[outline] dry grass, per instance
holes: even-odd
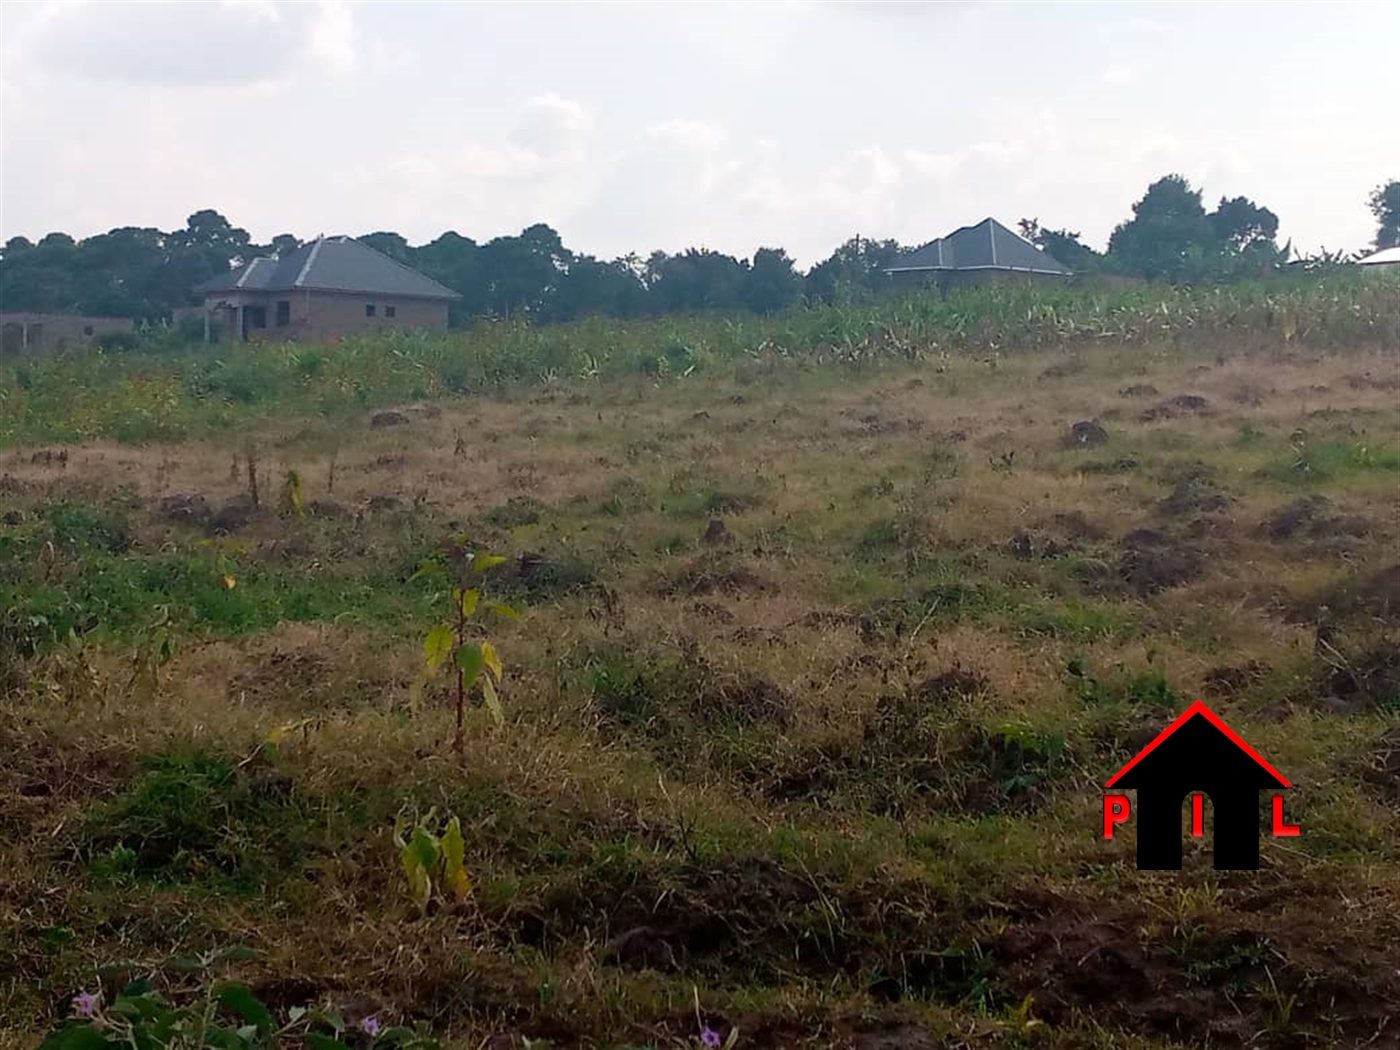
[[[1400,1046],[1400,981],[1391,963],[1400,912],[1398,766],[1388,758],[1400,709],[1400,605],[1385,575],[1400,539],[1400,365],[1394,355],[1094,348],[1065,353],[883,369],[858,382],[803,379],[555,386],[547,394],[402,406],[408,425],[378,429],[300,420],[172,445],[12,449],[1,458],[10,591],[0,828],[0,1037],[22,1046],[102,964],[156,968],[181,950],[238,942],[260,951],[244,971],[277,1006],[323,997],[357,1011],[424,1019],[465,1046],[694,1045],[693,996],[717,1026],[740,1025],[743,1046]],[[1266,840],[1264,872],[1216,874],[1194,843],[1182,875],[1135,871],[1130,839],[1097,841],[1100,782],[1187,701],[1202,695],[1299,785],[1288,804],[1307,832],[1286,846]],[[542,553],[551,575],[511,568],[499,583],[527,612],[498,633],[509,671],[504,730],[477,711],[463,759],[452,756],[446,695],[418,684],[419,637],[432,613],[406,575],[431,546],[462,530],[510,554]],[[417,917],[402,888],[388,832],[400,809],[434,805],[462,816],[477,891],[467,906]],[[166,497],[201,495],[212,514],[244,495],[247,441],[259,447],[265,507],[226,528],[173,518]],[[164,602],[178,647],[151,686],[131,673]],[[269,510],[285,469],[296,470],[313,513],[298,519]],[[1078,420],[1102,423],[1106,444],[1074,448],[1065,437]],[[32,617],[77,625],[81,642],[49,638]],[[1320,494],[1324,503],[1277,524],[1280,509]],[[216,563],[239,587],[206,593]],[[702,539],[712,518],[724,521],[723,543]],[[275,746],[270,732],[308,720]],[[1030,995],[1033,1028],[1014,1011]]]

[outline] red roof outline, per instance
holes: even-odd
[[[1217,729],[1224,733],[1229,740],[1244,752],[1285,787],[1292,787],[1291,783],[1273,767],[1201,701],[1197,701],[1169,725],[1111,778],[1104,787],[1111,787],[1129,771],[1169,738],[1183,725],[1198,714],[1202,715]]]

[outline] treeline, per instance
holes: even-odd
[[[850,239],[804,274],[781,248],[761,248],[749,260],[703,249],[604,260],[568,249],[554,229],[538,223],[517,234],[480,243],[452,231],[417,247],[395,232],[379,231],[359,239],[459,292],[464,298],[453,306],[453,322],[463,324],[482,317],[525,317],[547,323],[589,316],[636,317],[711,311],[773,313],[801,300],[820,302],[879,291],[890,280],[883,270],[906,248],[893,240]],[[0,309],[65,312],[156,320],[191,302],[194,286],[251,258],[295,248],[303,242],[289,232],[261,245],[215,210],[201,210],[178,231],[125,227],[79,241],[63,233],[51,233],[35,244],[22,237],[10,238],[0,255]],[[1178,174],[1151,183],[1129,218],[1116,227],[1103,254],[1082,243],[1079,232],[1042,226],[1037,219],[1020,219],[1021,233],[1075,272],[1191,283],[1257,275],[1286,263],[1290,250],[1277,244],[1278,216],[1247,198],[1223,199],[1209,211],[1199,190]],[[1378,188],[1368,200],[1378,223],[1377,246],[1400,243],[1400,180]]]

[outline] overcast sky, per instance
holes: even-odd
[[[190,212],[212,206],[265,242],[271,235],[399,231],[416,244],[451,228],[479,240],[547,221],[573,249],[603,256],[702,246],[748,256],[757,246],[784,246],[805,266],[853,234],[919,243],[990,215],[1012,226],[1023,215],[1078,231],[1099,246],[1155,176],[1178,171],[1203,188],[1208,202],[1242,193],[1273,209],[1297,246],[1360,249],[1375,233],[1364,199],[1378,182],[1400,176],[1400,109],[1395,69],[1400,3],[1147,4],[849,3],[423,5],[398,3],[2,3],[1,238],[60,230],[81,237],[122,225],[180,228]]]

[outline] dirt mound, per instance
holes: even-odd
[[[1116,567],[1118,577],[1140,595],[1148,595],[1192,581],[1200,576],[1204,568],[1204,558],[1198,550],[1175,540],[1163,533],[1149,529],[1139,529],[1123,537],[1119,543],[1121,554]]]
[[[1179,418],[1183,416],[1203,413],[1209,409],[1209,403],[1207,399],[1198,395],[1183,394],[1174,397],[1143,412],[1140,418],[1147,422]]]
[[[1261,523],[1260,530],[1272,540],[1288,539],[1306,527],[1313,527],[1325,518],[1332,505],[1331,501],[1324,496],[1318,495],[1309,495],[1286,505],[1277,510]]]
[[[1364,608],[1373,615],[1382,619],[1400,618],[1400,562],[1379,570],[1364,581],[1358,590],[1358,596]]]
[[[371,429],[382,429],[392,427],[408,425],[410,421],[407,415],[396,411],[388,410],[374,413],[371,417],[370,424]]]
[[[213,517],[213,512],[204,495],[196,494],[177,494],[165,497],[159,501],[158,508],[162,517],[174,522],[194,524],[202,524],[207,522]]]
[[[1177,472],[1169,479],[1173,485],[1171,493],[1158,503],[1159,511],[1169,516],[1182,516],[1193,513],[1214,513],[1228,509],[1232,499],[1218,487],[1213,470],[1202,464],[1195,464]]]
[[[732,596],[767,592],[773,589],[771,584],[755,571],[736,558],[720,556],[716,553],[704,555],[694,558],[666,577],[656,587],[654,592],[663,597],[687,596],[696,597],[714,594],[724,594]]]
[[[1132,457],[1120,457],[1113,460],[1092,461],[1081,465],[1078,469],[1084,474],[1097,475],[1106,475],[1131,473],[1137,470],[1139,466],[1139,461]]]
[[[240,495],[230,500],[208,520],[208,525],[215,533],[232,533],[245,527],[255,519],[259,510],[248,495]]]
[[[1092,448],[1105,444],[1109,439],[1108,431],[1097,421],[1078,421],[1072,425],[1065,439],[1065,444],[1071,447]]]
[[[706,529],[701,538],[702,542],[708,546],[727,546],[733,542],[733,537],[726,525],[721,519],[715,518],[710,520]]]
[[[1123,388],[1119,392],[1120,396],[1124,398],[1144,398],[1157,396],[1159,392],[1157,388],[1150,384],[1134,384]]]
[[[1313,699],[1321,699],[1328,707],[1338,708],[1347,713],[1371,710],[1400,711],[1400,645],[1386,643],[1355,655],[1336,657],[1316,679]]]

